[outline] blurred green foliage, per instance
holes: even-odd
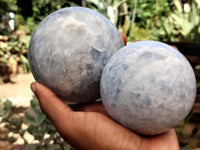
[[[24,73],[28,73],[30,71],[27,56],[29,42],[31,37],[28,35],[25,35],[21,36],[10,36],[9,38],[6,36],[3,37],[7,37],[7,40],[2,41],[0,40],[1,43],[0,48],[0,63],[1,61],[7,65],[9,65],[9,60],[10,58],[15,59],[17,63],[22,64]]]
[[[200,40],[200,9],[198,5],[193,1],[190,5],[186,3],[183,8],[180,1],[176,1],[175,6],[176,9],[167,17],[161,19],[161,29],[164,29],[164,34],[160,38],[165,40],[172,41],[176,41],[199,42]]]
[[[197,1],[183,0],[134,0],[136,1],[128,0],[77,0],[73,1],[67,0],[28,0],[0,0],[0,17],[7,12],[11,11],[15,13],[15,22],[16,30],[24,30],[30,36],[34,30],[39,22],[45,17],[51,13],[59,9],[64,7],[77,6],[82,6],[91,8],[101,13],[110,19],[113,24],[122,32],[127,33],[129,41],[132,41],[138,39],[137,35],[140,34],[139,38],[146,39],[154,39],[162,41],[187,41],[187,40],[200,42],[199,36],[200,34],[199,24],[200,12],[200,5]],[[140,36],[145,32],[144,37]],[[139,32],[141,28],[141,33]]]
[[[78,0],[76,4],[74,1],[58,0],[59,1],[44,0],[28,0],[30,1],[24,0],[0,0],[0,17],[2,21],[0,23],[1,28],[0,29],[0,35],[3,35],[7,37],[7,40],[0,41],[0,62],[2,62],[9,66],[9,60],[11,57],[15,58],[18,63],[23,65],[23,69],[25,73],[28,73],[30,70],[27,57],[29,43],[32,34],[35,29],[40,21],[49,14],[61,8],[66,7],[73,6],[77,6],[81,4]],[[14,14],[15,30],[11,31],[8,24],[9,19],[10,19],[8,14],[9,12],[13,12]],[[17,56],[18,57],[13,57],[13,55]]]
[[[85,6],[93,9],[98,11],[110,19],[113,24],[118,28],[120,32],[123,32],[127,34],[129,43],[135,40],[149,40],[168,41],[177,42],[186,41],[193,42],[191,41],[199,42],[200,30],[199,20],[200,16],[200,5],[195,1],[191,1],[187,0],[183,1],[179,0],[137,0],[133,1],[129,0],[114,0],[116,1],[111,0],[105,1],[107,0],[85,0]]]
[[[25,148],[25,150],[36,150],[34,149],[41,150],[67,150],[71,147],[67,144],[63,140],[57,132],[51,121],[43,114],[39,106],[39,102],[38,101],[34,96],[30,103],[30,108],[27,108],[24,114],[25,115],[22,115],[14,113],[14,108],[11,101],[7,100],[3,102],[0,98],[0,116],[1,120],[0,123],[4,123],[4,128],[5,128],[11,133],[16,134],[22,138],[24,142]],[[26,131],[34,137],[34,145],[33,143],[29,143],[25,136]],[[18,139],[13,136],[10,136],[6,135],[3,140],[6,140],[12,143],[13,143]],[[28,125],[28,128],[24,128],[23,125],[24,124]]]

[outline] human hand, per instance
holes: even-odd
[[[35,82],[31,84],[31,88],[34,93],[38,99],[42,110],[52,121],[60,135],[62,136],[64,140],[74,147],[74,148],[84,150],[84,149],[91,150],[146,150],[152,150],[150,149],[159,150],[175,150],[179,149],[178,145],[178,141],[174,129],[172,129],[168,132],[161,135],[156,136],[148,137],[141,136],[134,133],[112,120],[107,114],[101,102],[81,106],[79,111],[73,111],[67,106],[49,89],[39,83]]]

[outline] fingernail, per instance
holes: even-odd
[[[35,87],[34,83],[31,84],[31,89],[34,94],[35,94],[36,90],[36,85]]]

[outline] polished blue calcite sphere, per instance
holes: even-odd
[[[105,17],[92,9],[80,7],[69,7],[58,10],[46,17],[38,26],[32,36],[28,52],[30,67],[34,77],[37,81],[48,87],[52,90],[67,104],[80,104],[95,100],[100,97],[100,79],[102,71],[108,60],[117,50],[124,46],[123,41],[120,34],[114,25]]]
[[[111,57],[103,71],[101,81],[101,95],[103,103],[109,115],[115,120],[132,131],[145,135],[154,135],[163,133],[176,126],[188,115],[193,105],[196,94],[196,82],[194,73],[192,67],[183,55],[172,47],[164,43],[153,41],[139,41],[141,42],[136,42],[122,48]]]

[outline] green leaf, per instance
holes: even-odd
[[[36,112],[32,109],[34,108],[28,108],[25,113],[25,115],[29,118],[34,119],[32,120],[36,120],[37,116]]]
[[[53,145],[48,145],[47,148],[49,150],[60,150],[61,148],[59,144],[51,144]]]
[[[0,56],[3,56],[4,54],[4,53],[0,48]]]
[[[31,36],[27,35],[23,35],[25,36],[20,36],[19,41],[23,43],[28,44],[30,42]],[[28,46],[28,45],[27,44],[27,46]]]
[[[34,136],[35,140],[39,140],[39,141],[43,140],[45,134],[40,131],[40,126],[29,126],[28,130],[27,130],[30,134]]]
[[[28,144],[25,146],[25,150],[36,150],[37,149],[37,145],[39,144]]]
[[[39,115],[41,113],[42,113],[41,109],[39,105],[39,103],[37,99],[38,98],[33,97],[33,98],[30,103],[32,109]]]
[[[42,128],[39,130],[43,133],[44,133],[48,132],[47,125],[46,123],[43,123],[39,126]]]
[[[11,114],[11,110],[9,109],[4,109],[3,112],[2,116],[3,118],[1,122],[6,122],[7,121],[10,114]]]
[[[21,61],[23,65],[23,69],[25,73],[28,73],[30,70],[28,60],[24,55],[20,54],[19,56]]]
[[[12,41],[8,43],[8,46],[10,46],[14,47],[18,45],[19,43],[19,41],[17,39],[16,41]]]
[[[3,55],[2,59],[3,63],[7,65],[8,65],[8,62],[7,57],[6,59]]]
[[[56,130],[55,126],[52,124],[49,124],[47,125],[48,129],[51,129],[49,130],[55,132]]]
[[[39,106],[39,104],[38,100],[34,97],[30,102],[31,106],[33,109],[38,106]]]
[[[30,125],[37,126],[39,125],[37,121],[35,119],[31,118],[29,118],[29,117],[25,115],[23,119],[24,122]]]
[[[3,104],[4,104],[5,109],[10,109],[12,106],[12,102],[10,100],[6,100]]]
[[[0,108],[0,117],[2,117],[4,113],[4,110],[1,106]]]
[[[46,116],[42,113],[40,113],[37,119],[38,124],[40,124],[45,120]]]

